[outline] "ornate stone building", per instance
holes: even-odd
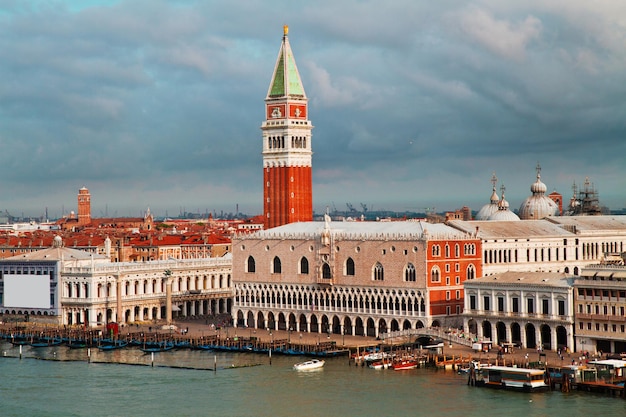
[[[574,315],[572,292],[574,278],[568,274],[541,272],[504,272],[465,282],[465,300],[464,327],[465,331],[476,335],[479,340],[488,339],[500,345],[506,342],[517,344],[525,348],[541,347],[547,350],[555,350],[566,347],[574,348],[574,333],[573,329]]]
[[[232,261],[230,255],[220,258],[213,258],[143,262],[110,262],[109,257],[63,247],[61,237],[56,237],[54,247],[5,259],[0,261],[0,312],[4,315],[27,315],[37,319],[68,325],[79,324],[95,327],[109,322],[128,323],[146,321],[171,320],[173,311],[175,316],[197,316],[231,312],[233,295],[231,271]]]
[[[470,234],[462,233],[445,225],[415,221],[387,222],[332,222],[327,215],[326,222],[300,222],[250,234],[236,236],[233,240],[233,276],[235,280],[235,296],[233,315],[237,326],[267,329],[279,329],[306,332],[377,336],[388,331],[457,324],[462,308],[462,281],[480,276],[480,241]]]

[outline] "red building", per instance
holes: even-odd
[[[434,318],[455,315],[459,315],[463,312],[464,300],[463,283],[467,280],[475,279],[482,276],[482,262],[481,258],[482,250],[481,242],[479,238],[461,239],[446,239],[432,238],[427,241],[427,265],[426,269],[429,273],[427,284],[430,302],[430,315]]]
[[[298,221],[311,221],[313,217],[312,200],[312,168],[311,131],[313,127],[308,118],[308,102],[288,39],[288,29],[285,25],[283,39],[266,99],[266,118],[261,127],[263,133],[264,223],[266,229]]]

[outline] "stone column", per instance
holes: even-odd
[[[166,280],[166,322],[168,325],[172,323],[172,273],[169,269],[164,271],[164,280]]]
[[[123,315],[122,306],[122,287],[121,274],[117,274],[119,275],[116,275],[116,311],[117,309],[116,316],[116,322],[118,323],[122,323],[124,319]]]

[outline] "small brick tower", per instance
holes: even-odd
[[[87,225],[91,223],[91,215],[90,194],[88,189],[84,186],[79,190],[78,197],[78,225]]]

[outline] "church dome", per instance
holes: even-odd
[[[497,206],[498,207],[498,211],[492,214],[487,220],[494,221],[519,221],[520,219],[516,214],[509,210],[509,204],[506,200],[504,194],[504,185],[501,186],[502,197]]]
[[[540,175],[540,167],[538,164],[536,181],[532,184],[530,188],[532,195],[525,199],[521,205],[519,211],[519,217],[524,220],[537,220],[556,215],[558,211],[558,206],[552,199],[545,195],[547,188],[545,184],[541,182]]]
[[[482,207],[479,211],[475,217],[476,220],[488,220],[490,216],[498,211],[498,206],[499,198],[496,192],[496,187],[497,179],[494,171],[491,181],[493,185],[492,194],[490,198],[490,202]]]

